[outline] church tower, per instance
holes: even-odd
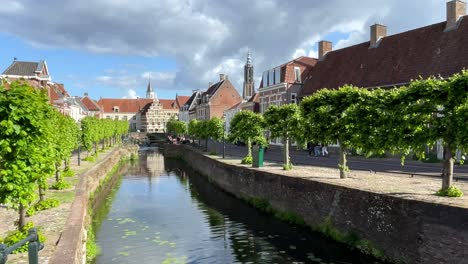
[[[247,61],[244,67],[244,74],[243,95],[243,99],[248,101],[253,95],[254,93],[254,70],[251,58],[250,51],[248,51],[247,56]]]
[[[149,77],[147,89],[146,94],[146,98],[149,99],[157,99],[154,91],[151,84],[151,80],[150,77]]]

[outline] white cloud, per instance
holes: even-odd
[[[132,89],[128,89],[127,91],[127,95],[122,98],[135,99],[139,96],[137,96],[137,92],[136,91]]]
[[[162,55],[176,58],[177,72],[154,74],[154,79],[161,82],[159,87],[189,90],[206,87],[208,82],[217,80],[218,73],[227,73],[239,90],[241,89],[242,71],[247,46],[252,52],[257,77],[265,70],[285,62],[299,55],[316,56],[316,42],[332,32],[339,32],[347,36],[333,45],[338,48],[368,40],[368,31],[371,24],[377,22],[386,23],[391,34],[445,20],[445,3],[439,0],[373,0],[359,1],[337,0],[322,1],[318,0],[296,0],[292,2],[280,0],[228,0],[224,1],[210,0],[118,0],[89,0],[73,1],[51,0],[36,1],[26,0],[6,0],[14,12],[8,12],[3,1],[0,10],[0,31],[8,33],[41,47],[52,47],[69,48],[91,52],[153,57]],[[106,72],[95,81],[124,89],[135,89],[145,83],[140,74]],[[139,69],[141,73],[152,69]]]

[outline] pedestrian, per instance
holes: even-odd
[[[328,148],[327,150],[328,146],[325,144],[323,144],[322,149],[322,156],[324,157],[328,157]]]
[[[321,155],[321,147],[320,143],[316,143],[314,147],[314,156],[317,157]]]
[[[308,155],[311,156],[312,150],[312,144],[313,143],[309,142],[307,144]]]

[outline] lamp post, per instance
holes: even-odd
[[[80,126],[79,131],[79,136],[80,134],[78,141],[78,145],[77,160],[78,158],[77,162],[77,165],[80,166],[81,164],[80,152],[81,148],[81,136],[82,130]]]
[[[224,113],[224,119],[223,134],[223,143],[222,158],[225,159],[225,148],[226,132],[226,113]]]

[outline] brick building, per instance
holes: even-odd
[[[224,111],[241,102],[242,100],[241,96],[232,84],[224,74],[220,74],[220,81],[210,86],[207,91],[202,93],[198,99],[197,104],[195,108],[196,115],[196,119],[201,120],[208,120],[214,117],[223,118]]]

